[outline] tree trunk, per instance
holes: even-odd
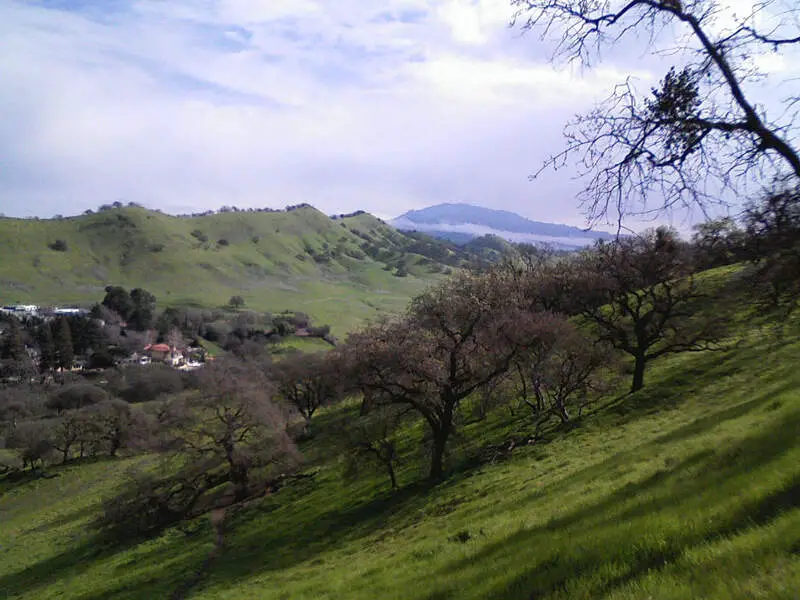
[[[397,490],[398,488],[396,477],[396,475],[393,464],[393,460],[389,459],[386,463],[387,471],[391,481],[391,485],[393,490]]]
[[[570,417],[567,411],[565,404],[562,402],[558,402],[557,407],[558,415],[563,425],[564,424],[570,422]]]
[[[642,354],[635,356],[635,361],[631,393],[635,392],[643,388],[644,384],[644,378],[646,362],[646,357]]]
[[[447,440],[449,436],[449,428],[446,428],[433,431],[433,442],[429,478],[434,481],[442,478],[444,470],[444,457]]]
[[[238,502],[247,498],[248,476],[248,467],[236,459],[233,444],[225,444],[224,446],[227,460],[229,465],[229,476],[234,488],[234,500]]]
[[[235,469],[231,471],[231,479],[234,486],[234,497],[237,502],[244,500],[247,496],[248,492],[248,484],[249,480],[247,470],[247,468],[239,464]]]
[[[116,434],[110,440],[109,457],[115,457],[121,445],[120,435]]]

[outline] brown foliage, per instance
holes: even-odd
[[[205,367],[199,377],[200,390],[197,395],[174,400],[162,419],[172,435],[172,446],[195,461],[204,460],[210,467],[224,466],[229,480],[233,485],[237,501],[247,496],[252,468],[291,463],[297,456],[294,446],[285,431],[286,417],[280,407],[272,402],[273,388],[258,365],[231,359],[223,359]]]
[[[499,272],[481,274],[460,274],[415,299],[404,319],[380,323],[351,336],[342,352],[348,375],[364,393],[367,410],[371,404],[402,404],[411,407],[425,419],[432,435],[430,478],[441,478],[447,442],[455,427],[455,415],[461,401],[480,388],[508,371],[513,361],[534,338],[544,317],[530,314],[519,307],[515,285]]]
[[[342,398],[344,392],[342,380],[332,358],[323,353],[290,355],[271,367],[269,374],[270,378],[276,387],[280,396],[302,415],[306,422],[310,422],[315,412],[321,407],[333,403]]]

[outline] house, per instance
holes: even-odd
[[[172,358],[173,350],[169,345],[161,343],[163,344],[147,345],[144,349],[145,353],[154,361],[166,361]]]

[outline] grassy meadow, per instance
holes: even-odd
[[[156,539],[108,544],[89,527],[103,500],[111,497],[128,469],[148,457],[91,462],[47,469],[55,477],[26,482],[0,482],[0,597],[27,599],[148,599],[152,598],[243,599],[555,599],[682,600],[687,598],[795,600],[800,589],[800,372],[796,367],[800,352],[796,326],[790,335],[779,335],[773,324],[750,321],[729,351],[684,354],[661,359],[650,366],[646,388],[635,394],[619,394],[598,405],[569,430],[551,429],[542,441],[507,451],[507,440],[530,431],[532,422],[523,409],[498,408],[480,421],[467,410],[450,458],[451,477],[434,487],[424,482],[426,460],[419,450],[422,427],[411,426],[401,432],[400,491],[391,493],[386,476],[375,470],[346,481],[336,448],[336,435],[352,404],[326,410],[311,424],[316,435],[300,447],[306,458],[303,477],[225,516],[222,546],[214,552],[216,535],[208,516],[169,530]]]

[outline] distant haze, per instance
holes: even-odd
[[[491,209],[463,203],[445,203],[418,210],[410,211],[390,221],[391,225],[401,230],[422,232],[439,237],[449,237],[450,233],[476,237],[484,235],[496,235],[510,241],[531,243],[546,244],[561,248],[576,248],[589,245],[598,239],[607,239],[613,237],[609,232],[586,230],[567,225],[534,221],[508,211]]]

